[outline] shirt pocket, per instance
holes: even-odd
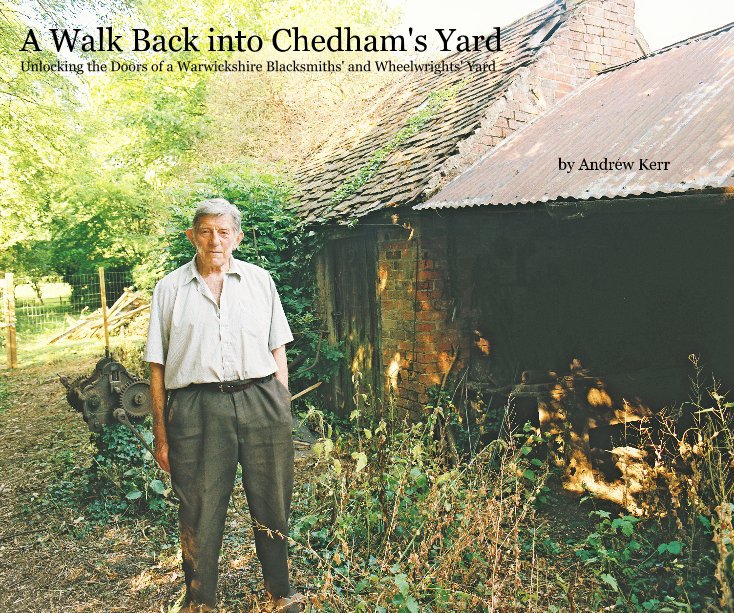
[[[242,349],[246,360],[249,361],[253,360],[258,361],[262,359],[263,352],[267,352],[268,348],[269,330],[269,326],[267,322],[263,322],[261,318],[249,317],[244,315],[238,323],[239,332],[242,345]]]

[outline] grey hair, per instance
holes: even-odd
[[[234,228],[236,232],[241,232],[241,214],[237,207],[232,204],[224,198],[214,198],[202,201],[198,203],[193,217],[192,227],[196,228],[202,217],[211,215],[215,216],[228,215],[232,218]]]

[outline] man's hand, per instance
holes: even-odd
[[[155,459],[161,469],[166,473],[170,473],[170,468],[168,456],[168,442],[160,443],[156,441],[154,444]]]

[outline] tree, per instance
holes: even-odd
[[[120,32],[143,26],[158,34],[178,33],[183,25],[201,25],[223,33],[239,31],[261,35],[266,41],[276,28],[296,23],[305,32],[329,34],[334,26],[347,24],[363,33],[383,30],[390,14],[381,0],[339,0],[325,5],[311,0],[254,1],[205,3],[193,6],[188,0],[140,0],[134,3],[85,0],[28,1],[0,4],[0,212],[0,264],[37,280],[46,275],[83,273],[100,265],[130,268],[155,253],[177,195],[199,176],[203,165],[236,163],[252,157],[276,170],[295,166],[326,136],[324,127],[334,128],[334,115],[351,122],[350,114],[336,111],[348,100],[364,95],[364,78],[342,73],[244,73],[121,71],[92,74],[22,71],[22,60],[86,63],[88,56],[58,57],[54,50],[30,53],[19,51],[29,27],[72,25],[75,12],[112,10],[109,17]],[[329,60],[330,54],[282,54],[266,49],[243,59],[309,62]],[[168,53],[156,53],[154,60],[168,62],[234,59],[234,53]],[[152,55],[94,53],[96,60],[146,64]]]

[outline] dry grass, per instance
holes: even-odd
[[[57,504],[46,494],[56,478],[61,461],[70,461],[87,466],[91,461],[89,433],[80,415],[70,410],[65,398],[65,390],[56,380],[55,373],[79,374],[90,372],[99,356],[93,346],[87,351],[75,343],[76,355],[58,351],[54,360],[51,353],[41,365],[37,363],[13,372],[0,370],[0,386],[9,393],[0,409],[0,604],[0,611],[151,612],[167,611],[183,595],[180,556],[175,536],[165,527],[144,519],[111,521],[109,525],[96,525],[89,522],[82,511]],[[220,590],[222,612],[264,610],[265,601],[247,507],[240,488],[236,488],[230,511],[221,564]]]
[[[295,551],[311,565],[302,564],[316,590],[312,600],[319,611],[503,611],[516,608],[529,611],[560,611],[591,602],[600,583],[591,570],[584,570],[572,550],[551,543],[556,536],[568,535],[566,518],[586,517],[585,536],[594,525],[576,502],[562,500],[537,506],[537,497],[547,495],[548,465],[533,455],[542,438],[531,430],[510,441],[497,441],[456,466],[433,426],[430,417],[425,424],[396,424],[392,433],[381,424],[368,435],[360,426],[353,435],[323,432],[309,488],[298,502],[294,519]],[[359,469],[357,448],[365,453],[368,461]],[[556,514],[560,503],[568,513]]]

